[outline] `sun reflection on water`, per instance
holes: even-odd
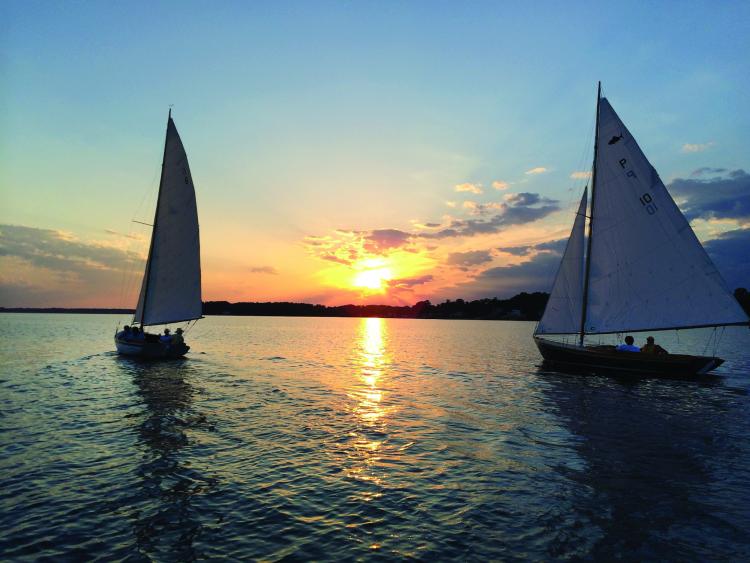
[[[363,422],[370,423],[376,423],[385,416],[387,410],[381,405],[385,394],[382,388],[384,377],[384,373],[389,362],[385,345],[385,324],[382,318],[367,318],[362,320],[360,331],[360,364],[359,377],[361,384],[356,394],[358,401],[356,412]]]
[[[353,384],[348,395],[353,401],[351,412],[356,417],[357,427],[352,433],[354,449],[349,454],[356,463],[347,472],[352,478],[382,486],[380,474],[375,468],[386,451],[388,415],[392,413],[392,407],[387,405],[387,394],[388,368],[392,360],[387,350],[387,326],[384,320],[379,318],[364,318],[359,327],[354,359],[356,367]],[[379,497],[381,493],[373,491],[363,491],[363,501]]]

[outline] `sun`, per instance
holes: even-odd
[[[355,266],[357,272],[351,282],[352,286],[376,292],[381,292],[385,290],[388,280],[392,279],[393,275],[391,270],[387,265],[387,261],[381,257],[374,257],[359,261]]]
[[[377,291],[385,289],[385,282],[393,278],[390,268],[380,267],[381,268],[367,269],[356,274],[353,281],[353,286]]]

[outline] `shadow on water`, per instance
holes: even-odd
[[[203,529],[198,509],[193,506],[195,499],[216,485],[216,481],[190,466],[190,449],[194,445],[190,436],[193,431],[210,429],[205,416],[194,411],[193,399],[197,391],[189,382],[194,371],[187,360],[176,360],[161,362],[147,362],[118,357],[116,361],[123,372],[131,376],[145,409],[135,429],[143,452],[137,472],[140,483],[138,509],[135,513],[134,532],[139,554],[159,559],[193,560],[201,556],[194,544]]]
[[[538,374],[544,385],[544,393],[554,407],[560,420],[572,435],[573,448],[582,462],[574,468],[568,466],[558,469],[573,486],[576,520],[592,529],[587,556],[597,560],[690,560],[720,557],[736,557],[738,545],[748,546],[741,526],[743,515],[730,507],[739,501],[732,499],[732,468],[744,465],[743,454],[733,446],[731,420],[736,420],[736,394],[715,377],[707,383],[668,380],[578,376],[539,369]],[[573,542],[580,538],[566,537],[561,542]]]

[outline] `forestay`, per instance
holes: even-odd
[[[746,323],[748,319],[736,301],[656,172],[606,99],[602,98],[600,102],[597,172],[592,214],[591,266],[587,315],[585,325],[585,333],[601,333]]]
[[[587,188],[583,194],[577,212],[570,237],[567,242],[560,266],[543,315],[537,326],[536,334],[555,334],[576,333],[580,331],[583,285],[583,272],[585,215],[587,204]]]
[[[168,120],[162,174],[150,250],[134,321],[147,325],[175,322],[200,318],[202,313],[199,229],[194,188],[185,151],[171,116]]]

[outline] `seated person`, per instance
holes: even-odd
[[[171,338],[171,343],[174,345],[183,345],[184,343],[184,339],[182,335],[183,333],[183,329],[181,328],[177,328],[174,335]]]
[[[144,332],[138,327],[133,327],[131,332],[132,334],[132,338],[135,340],[144,340],[145,338]]]
[[[634,338],[631,336],[625,336],[625,344],[620,344],[622,345],[617,346],[616,351],[636,352],[640,352],[640,348],[634,345]]]
[[[159,338],[160,342],[166,344],[171,344],[172,340],[172,338],[170,335],[170,331],[169,327],[164,329],[164,334]]]
[[[641,352],[655,354],[660,355],[669,354],[666,350],[659,345],[655,344],[655,339],[650,335],[647,339],[647,343],[641,348]]]
[[[131,338],[132,337],[131,330],[130,326],[126,325],[125,324],[122,331],[121,331],[116,334],[116,338],[120,339],[121,340],[127,340]]]

